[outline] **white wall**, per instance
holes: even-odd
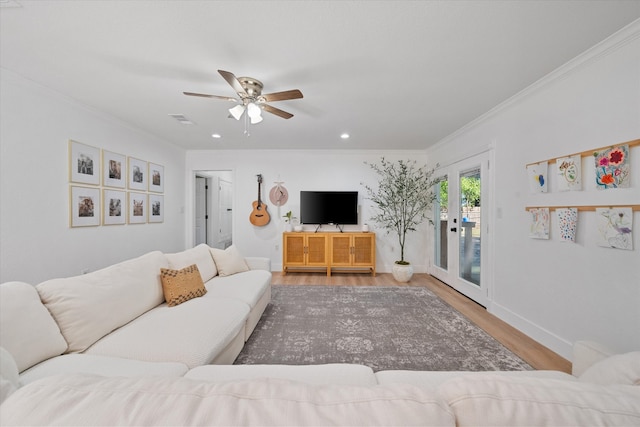
[[[184,249],[184,215],[181,211],[184,205],[184,151],[157,138],[133,129],[126,124],[101,115],[76,102],[24,79],[1,68],[0,105],[1,122],[0,145],[1,160],[0,179],[0,281],[19,280],[34,284],[50,278],[76,275],[85,270],[95,270],[121,260],[140,255],[151,250],[175,251]],[[74,228],[69,227],[68,139],[163,165],[165,169],[165,223]]]
[[[595,212],[580,212],[576,244],[559,242],[556,216],[552,215],[551,240],[535,240],[528,237],[529,214],[525,210],[526,206],[554,206],[640,204],[640,146],[631,149],[632,177],[631,189],[595,190],[593,158],[583,158],[584,190],[580,192],[557,192],[555,178],[550,174],[550,194],[529,194],[525,164],[532,163],[640,138],[640,20],[536,84],[427,152],[431,161],[450,159],[452,153],[494,144],[495,212],[491,213],[494,219],[495,258],[489,261],[495,267],[491,311],[565,357],[571,357],[571,345],[575,340],[591,339],[604,343],[619,351],[640,350],[640,212],[634,212],[634,251],[603,248],[596,245]]]
[[[297,218],[300,214],[299,195],[301,190],[359,191],[359,224],[367,223],[371,215],[370,202],[366,199],[362,181],[374,186],[377,181],[375,174],[365,162],[376,163],[383,155],[387,160],[412,159],[425,163],[424,152],[372,151],[266,151],[233,150],[229,151],[187,151],[186,169],[187,193],[186,225],[187,247],[193,243],[194,171],[224,169],[233,170],[234,196],[234,207],[233,230],[234,242],[245,255],[270,257],[273,271],[280,271],[282,266],[282,233],[284,229],[283,215],[291,209]],[[371,223],[371,231],[377,232],[377,271],[389,273],[394,262],[400,258],[399,247],[395,237],[379,230]],[[413,264],[416,272],[426,272],[425,256],[427,245],[426,230],[421,230],[408,236],[404,257]],[[271,217],[270,223],[263,227],[256,227],[250,224],[249,217],[252,211],[252,202],[257,199],[257,174],[263,175],[262,198]],[[284,181],[283,186],[288,189],[289,197],[287,204],[280,207],[273,206],[268,198],[269,191],[277,181]],[[345,230],[360,230],[360,226],[346,226]],[[337,231],[329,226],[323,226],[322,231]],[[312,231],[311,225],[304,228]]]

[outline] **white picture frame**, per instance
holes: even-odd
[[[127,171],[126,156],[124,155],[102,149],[102,165],[103,177],[102,182],[104,187],[122,188],[126,188],[126,181]]]
[[[100,189],[96,187],[78,186],[70,186],[69,197],[70,227],[80,227],[99,226],[101,221],[101,210]]]
[[[150,162],[149,161],[148,168],[148,172],[149,182],[148,186],[149,192],[164,193],[164,183],[165,179],[164,170],[164,166]]]
[[[128,157],[128,188],[132,190],[143,191],[148,191],[148,169],[147,162],[133,157]]]
[[[124,191],[105,189],[103,189],[103,197],[102,204],[103,208],[102,213],[102,221],[103,225],[121,225],[126,224],[127,212],[127,193]]]
[[[159,194],[148,194],[148,215],[149,213],[148,222],[151,223],[160,223],[164,222],[164,213],[165,209],[164,202],[164,196]]]
[[[100,153],[100,149],[92,146],[75,141],[69,139],[69,182],[91,185],[100,185],[100,168],[101,164]]]

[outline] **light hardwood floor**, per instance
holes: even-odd
[[[410,282],[403,284],[396,282],[390,273],[378,273],[374,278],[369,274],[350,273],[334,274],[328,278],[325,273],[303,272],[289,273],[284,275],[280,272],[273,272],[272,284],[287,285],[320,285],[343,286],[405,286],[426,287],[493,337],[536,369],[541,370],[556,370],[571,373],[571,366],[570,362],[488,312],[484,308],[428,274],[414,274]]]

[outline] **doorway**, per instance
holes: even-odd
[[[197,171],[195,175],[195,200],[194,225],[195,245],[203,243],[215,248],[225,249],[233,243],[232,227],[233,211],[232,171]]]
[[[440,181],[436,188],[437,199],[434,205],[434,254],[432,275],[483,306],[487,306],[489,293],[486,270],[488,265],[487,261],[489,208],[488,190],[490,181],[488,172],[489,158],[488,152],[461,161],[441,170]]]

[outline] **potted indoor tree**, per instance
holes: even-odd
[[[395,261],[392,273],[395,279],[401,282],[409,281],[413,273],[413,269],[409,262],[405,260],[405,244],[408,231],[415,231],[417,226],[427,220],[433,225],[433,220],[429,216],[430,211],[437,196],[434,190],[434,185],[440,181],[433,178],[435,168],[429,170],[426,165],[419,166],[415,160],[399,160],[395,162],[391,162],[382,157],[379,163],[367,163],[376,173],[379,179],[377,189],[362,183],[367,193],[367,197],[373,204],[374,214],[370,219],[388,232],[396,234],[400,248],[400,260]]]

